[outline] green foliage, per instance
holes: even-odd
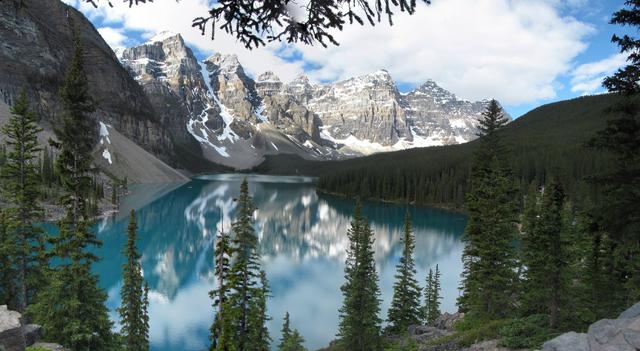
[[[75,350],[107,350],[114,346],[115,338],[111,331],[112,323],[109,319],[105,303],[107,296],[98,286],[98,277],[91,272],[91,265],[99,259],[88,251],[89,247],[101,244],[90,229],[91,223],[87,205],[91,182],[92,142],[91,134],[92,126],[89,114],[93,109],[88,92],[88,85],[83,66],[83,51],[77,30],[74,41],[75,52],[70,64],[61,93],[64,109],[62,128],[55,130],[58,142],[53,144],[60,150],[56,165],[64,192],[60,202],[65,210],[65,216],[58,223],[59,235],[51,238],[52,252],[58,263],[51,273],[48,287],[40,290],[28,312],[38,324],[42,325],[46,339],[60,343]]]
[[[540,208],[536,207],[537,199],[531,198],[528,207],[528,217],[535,216],[527,221],[527,227],[523,237],[523,244],[522,261],[526,268],[524,275],[522,303],[523,315],[532,314],[549,314],[549,328],[554,329],[558,328],[561,318],[560,314],[566,305],[568,292],[570,259],[568,248],[571,243],[569,235],[571,223],[563,218],[565,203],[565,195],[561,184],[556,181],[552,181],[545,188]]]
[[[451,343],[455,343],[461,347],[467,347],[475,343],[487,340],[493,340],[498,338],[500,330],[509,323],[509,320],[493,320],[489,321],[485,320],[481,321],[477,319],[473,320],[469,319],[470,320],[458,326],[457,330],[454,334],[429,341],[428,345],[432,346],[443,345]]]
[[[219,344],[221,349],[226,349],[226,344],[230,341],[228,334],[223,333],[224,323],[223,318],[225,314],[223,310],[231,289],[229,285],[230,265],[230,261],[233,254],[229,235],[224,232],[224,228],[221,229],[217,236],[215,247],[215,256],[214,261],[215,269],[215,273],[217,284],[216,288],[210,291],[209,295],[213,302],[213,306],[216,310],[216,314],[213,322],[210,328],[211,351],[216,350]]]
[[[440,283],[440,273],[438,265],[436,265],[435,272],[431,268],[429,271],[426,282],[425,291],[425,303],[423,309],[423,320],[428,324],[433,324],[440,315],[440,298],[441,300],[440,292],[441,288]]]
[[[465,195],[470,189],[470,169],[474,153],[481,145],[480,139],[465,144],[423,148],[376,154],[370,156],[342,161],[316,163],[285,156],[267,157],[266,162],[257,169],[262,172],[290,173],[292,163],[300,173],[319,176],[317,187],[321,192],[344,195],[349,197],[362,196],[362,184],[368,184],[369,199],[464,208]],[[538,185],[545,184],[548,173],[552,171],[564,185],[567,195],[579,207],[585,198],[595,196],[597,188],[587,183],[584,178],[609,167],[611,160],[605,153],[587,149],[583,146],[595,132],[603,128],[609,108],[620,100],[619,96],[610,94],[585,97],[555,103],[539,107],[509,123],[499,133],[512,156],[506,160],[513,171],[520,199],[526,194],[531,183]]]
[[[340,317],[338,336],[340,347],[347,350],[360,351],[371,351],[380,350],[382,346],[380,334],[380,320],[378,316],[380,308],[380,291],[378,285],[378,277],[376,272],[373,247],[374,235],[367,220],[362,216],[360,201],[356,205],[350,228],[347,234],[349,241],[345,266],[345,283],[340,287],[344,297],[342,306],[339,311]]]
[[[415,277],[416,273],[414,258],[415,241],[409,212],[407,211],[404,222],[404,229],[401,243],[403,247],[402,256],[396,267],[395,282],[393,288],[393,296],[387,319],[389,325],[386,330],[387,333],[395,335],[405,333],[410,325],[415,325],[419,324],[421,319],[420,306],[420,287]]]
[[[502,142],[501,137],[497,132],[502,129],[506,122],[501,109],[494,99],[480,121],[480,146],[476,151],[472,168],[471,189],[467,195],[466,202],[469,218],[463,237],[465,245],[463,253],[463,270],[462,293],[458,300],[460,309],[477,318],[492,320],[507,317],[513,309],[517,267],[516,254],[513,244],[515,237],[516,210],[515,195],[511,174],[506,159],[508,152]]]
[[[628,65],[605,79],[603,85],[610,91],[623,95],[624,99],[611,109],[612,118],[607,121],[607,125],[590,141],[590,146],[609,153],[614,160],[613,165],[596,176],[593,180],[602,188],[603,200],[596,210],[603,230],[610,235],[612,252],[616,260],[609,263],[613,274],[619,278],[614,283],[618,290],[612,289],[611,299],[617,302],[619,310],[640,299],[640,225],[640,147],[640,86],[638,82],[640,75],[640,58],[638,54],[640,47],[640,40],[627,35],[620,37],[614,35],[612,41],[620,47],[621,53],[628,53]],[[624,7],[615,13],[610,23],[628,26],[636,29],[640,28],[640,0],[627,0]]]
[[[16,103],[11,110],[11,116],[8,122],[1,128],[9,148],[1,171],[2,181],[2,194],[9,206],[5,214],[6,233],[14,243],[12,252],[8,252],[15,267],[16,276],[14,289],[16,293],[18,310],[24,312],[27,306],[31,301],[36,290],[42,288],[45,283],[45,277],[44,270],[48,264],[45,254],[45,235],[41,228],[33,225],[42,218],[42,209],[40,203],[40,177],[38,173],[38,155],[41,149],[38,145],[37,135],[42,130],[37,126],[35,114],[29,110],[26,92],[22,91]]]
[[[134,210],[131,210],[129,223],[127,233],[127,243],[123,251],[123,255],[128,259],[122,266],[123,272],[123,284],[120,291],[121,297],[121,307],[117,309],[120,316],[121,329],[120,333],[122,337],[126,350],[133,351],[144,351],[149,349],[149,342],[148,340],[149,328],[148,322],[149,318],[146,312],[148,307],[148,288],[142,276],[142,269],[140,261],[141,257],[136,248],[137,227]]]
[[[13,262],[16,250],[15,246],[15,242],[7,229],[7,224],[6,215],[4,210],[0,210],[0,303],[8,305],[12,309],[16,308],[17,303],[16,298],[16,286],[15,277],[17,276]]]
[[[418,351],[418,344],[415,340],[408,338],[404,338],[398,341],[387,341],[382,349],[385,351]]]
[[[555,336],[549,327],[549,315],[541,314],[535,314],[522,318],[513,320],[509,322],[498,331],[501,338],[500,345],[506,347],[514,349],[540,349],[543,343]]]
[[[303,346],[304,339],[296,329],[291,330],[290,325],[290,319],[289,314],[287,311],[285,314],[283,325],[281,332],[282,333],[282,337],[278,346],[278,351],[304,351],[308,350]]]
[[[245,178],[241,185],[238,205],[237,220],[231,225],[235,236],[232,242],[233,262],[229,270],[228,281],[220,286],[225,286],[224,290],[213,291],[211,296],[220,296],[221,291],[225,296],[219,302],[219,313],[212,327],[212,338],[215,350],[226,350],[265,351],[269,350],[270,338],[265,323],[269,320],[266,307],[266,300],[270,293],[265,272],[261,270],[260,258],[257,252],[257,238],[253,224],[253,215],[255,208],[248,190],[248,184]],[[221,262],[225,261],[224,257],[218,257],[217,261]],[[218,277],[222,277],[224,282],[224,275],[219,272]],[[214,297],[214,306],[216,301]]]

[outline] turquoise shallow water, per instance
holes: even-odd
[[[120,278],[128,210],[134,208],[137,212],[139,231],[138,247],[141,253],[144,275],[150,286],[150,337],[152,351],[203,350],[208,347],[208,329],[214,315],[208,293],[214,285],[213,270],[213,239],[217,230],[230,227],[236,205],[233,200],[245,175],[201,176],[185,184],[146,185],[133,187],[131,196],[124,199],[120,216],[100,221],[95,228],[104,245],[94,251],[103,259],[94,268],[99,275],[101,286],[109,293],[108,306],[113,312],[119,304]],[[256,226],[263,263],[273,292],[268,304],[269,312],[273,319],[268,323],[272,338],[277,342],[284,312],[289,310],[293,326],[300,330],[306,340],[306,346],[312,350],[325,346],[333,339],[337,329],[338,313],[342,298],[339,288],[343,281],[343,270],[347,241],[346,234],[354,204],[350,200],[316,195],[310,178],[292,177],[248,176],[250,190],[257,206]],[[460,260],[462,249],[460,239],[466,220],[463,215],[438,209],[411,208],[416,236],[416,259],[419,278],[423,285],[429,268],[439,264],[442,273],[443,299],[442,306],[444,311],[454,311],[462,265]],[[376,235],[375,253],[382,294],[382,314],[384,318],[391,299],[394,270],[401,251],[400,242],[405,206],[366,202],[363,213],[370,219]]]

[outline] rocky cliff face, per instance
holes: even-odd
[[[316,160],[333,159],[414,147],[466,142],[475,137],[475,120],[487,103],[462,101],[430,81],[408,94],[400,93],[388,72],[383,70],[327,85],[312,83],[304,74],[285,84],[273,72],[266,72],[253,79],[247,75],[236,56],[217,54],[205,59],[206,77],[196,57],[178,34],[162,33],[143,44],[125,50],[116,56],[89,21],[82,14],[58,0],[26,0],[22,2],[10,1],[0,7],[0,96],[3,103],[11,105],[22,88],[26,89],[31,103],[41,117],[43,126],[50,131],[59,119],[62,109],[58,95],[73,48],[72,38],[75,26],[79,29],[84,47],[87,73],[91,93],[96,103],[94,135],[99,142],[99,122],[104,123],[172,166],[204,171],[212,166],[208,161],[237,168],[248,168],[259,164],[266,155],[289,153]]]
[[[73,50],[73,35],[74,27],[78,28],[84,48],[85,67],[89,82],[89,88],[97,109],[92,116],[96,121],[94,130],[86,132],[93,133],[98,140],[98,121],[108,123],[147,150],[175,165],[178,159],[173,150],[172,137],[156,114],[152,105],[144,91],[121,65],[113,52],[90,22],[79,12],[58,0],[26,0],[21,2],[15,1],[4,1],[0,7],[0,80],[0,96],[5,103],[12,105],[22,88],[26,89],[31,104],[41,118],[43,126],[49,129],[58,122],[62,108],[58,94]]]

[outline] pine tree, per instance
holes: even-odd
[[[410,215],[408,211],[405,216],[403,236],[401,240],[403,247],[402,256],[396,268],[396,271],[393,296],[387,319],[389,326],[386,328],[388,333],[397,335],[406,333],[409,326],[419,324],[421,319],[420,312],[420,287],[415,277],[416,272],[413,254],[415,246],[415,242]]]
[[[345,264],[345,282],[341,288],[344,298],[342,306],[339,311],[340,322],[338,335],[340,344],[344,349],[356,351],[365,351],[380,350],[381,346],[379,308],[380,304],[378,282],[373,252],[374,235],[367,220],[362,216],[360,201],[357,202],[350,228],[347,234],[350,242],[347,252],[347,258]]]
[[[249,310],[248,323],[248,339],[246,347],[246,351],[269,351],[271,339],[269,335],[268,330],[265,323],[270,319],[267,313],[266,301],[270,293],[265,271],[260,271],[260,285],[254,288],[253,289]]]
[[[505,317],[513,307],[513,299],[517,278],[516,272],[517,264],[514,246],[516,214],[515,191],[511,173],[508,168],[506,156],[508,152],[502,143],[499,131],[508,122],[496,100],[492,100],[479,122],[480,143],[473,160],[470,191],[465,199],[469,218],[463,237],[465,245],[463,253],[463,271],[462,294],[457,301],[462,312],[468,312],[472,318],[485,319],[493,319]]]
[[[17,275],[15,271],[15,266],[13,258],[15,255],[15,242],[12,236],[8,235],[6,216],[4,210],[0,210],[0,304],[8,305],[10,309],[15,309],[17,304],[16,301],[16,285],[15,278]]]
[[[621,298],[613,297],[619,302],[618,311],[640,300],[640,215],[640,173],[640,104],[639,100],[640,82],[640,39],[625,34],[622,38],[614,34],[612,41],[619,46],[621,53],[628,53],[628,65],[604,80],[603,85],[611,92],[618,93],[626,98],[612,110],[614,117],[608,121],[606,128],[597,134],[590,144],[593,147],[609,152],[615,160],[613,167],[609,167],[607,172],[600,175],[594,179],[601,186],[605,199],[597,210],[604,230],[608,233],[612,241],[613,254],[618,259],[613,270],[617,271],[620,283],[624,286],[622,291],[612,291],[613,294],[621,293]],[[614,13],[611,23],[631,27],[636,29],[640,28],[640,0],[626,0],[626,7]]]
[[[74,39],[75,50],[61,92],[61,96],[64,108],[62,127],[56,130],[57,142],[53,143],[59,150],[56,166],[64,192],[60,201],[65,210],[65,216],[58,222],[59,234],[51,239],[52,245],[52,252],[57,262],[55,269],[50,275],[50,282],[48,287],[40,291],[29,311],[37,323],[42,325],[46,339],[55,341],[75,350],[104,350],[113,345],[112,326],[105,303],[107,296],[98,286],[98,278],[91,270],[91,265],[99,259],[88,251],[89,247],[101,244],[90,229],[92,219],[87,216],[87,200],[90,190],[92,158],[91,154],[93,141],[92,134],[93,127],[88,114],[94,110],[88,90],[88,84],[83,65],[83,50],[77,30]]]
[[[235,236],[233,242],[233,261],[229,273],[229,294],[222,306],[221,329],[221,334],[224,338],[224,343],[218,343],[216,350],[262,350],[269,345],[269,336],[264,324],[268,319],[266,311],[266,300],[269,294],[269,290],[266,275],[261,269],[260,258],[257,251],[257,238],[253,224],[253,215],[255,208],[248,190],[248,184],[245,178],[240,187],[240,195],[237,200],[238,204],[237,220],[231,225]]]
[[[306,351],[306,349],[303,345],[304,339],[296,329],[291,330],[290,325],[289,314],[290,313],[286,312],[284,319],[282,330],[282,337],[280,342],[278,346],[278,351]]]
[[[564,297],[567,292],[568,253],[567,228],[568,224],[563,217],[565,205],[565,195],[561,184],[553,179],[545,188],[539,215],[530,231],[525,237],[523,251],[523,261],[526,267],[525,278],[523,284],[523,299],[526,303],[526,314],[549,314],[549,327],[555,329],[559,327],[561,309],[564,307]]]
[[[146,313],[147,294],[145,290],[148,289],[142,275],[142,267],[140,261],[141,257],[136,248],[137,234],[136,235],[137,228],[135,214],[134,210],[131,209],[129,225],[127,231],[127,243],[124,249],[123,253],[127,260],[123,265],[123,284],[121,288],[121,307],[117,310],[120,316],[121,328],[120,333],[123,339],[124,345],[126,350],[135,351],[141,351],[148,350],[149,345],[148,338],[148,317]]]
[[[214,261],[217,284],[216,288],[210,291],[209,295],[213,302],[213,306],[216,310],[215,318],[210,329],[210,338],[212,342],[210,350],[228,350],[231,335],[227,335],[223,334],[224,329],[223,327],[224,323],[223,318],[225,316],[223,309],[230,291],[229,283],[230,267],[230,260],[233,253],[230,241],[229,235],[224,232],[224,228],[221,228],[217,238],[215,249],[215,256]]]
[[[290,328],[290,316],[288,312],[286,312],[284,318],[283,325],[281,331],[282,336],[280,342],[278,346],[278,350],[281,351],[283,350],[286,344],[291,337],[292,332]]]
[[[431,305],[434,295],[433,291],[434,285],[434,279],[433,270],[429,268],[429,272],[427,276],[425,288],[424,299],[424,305],[422,309],[422,318],[425,323],[429,324],[433,322],[430,318],[430,311],[432,310]]]
[[[436,265],[435,272],[430,268],[425,289],[425,304],[423,308],[423,318],[426,324],[433,324],[440,315],[441,314],[440,309],[441,291],[440,278],[441,274],[438,265]]]
[[[441,285],[440,280],[441,274],[439,270],[439,266],[437,264],[433,277],[433,284],[431,294],[431,301],[429,305],[430,309],[429,310],[429,318],[432,324],[441,314],[440,310],[441,290]]]
[[[37,159],[41,149],[38,145],[37,135],[42,129],[37,126],[35,116],[29,109],[26,93],[23,89],[15,105],[11,110],[11,116],[7,124],[3,126],[2,131],[6,138],[6,142],[9,147],[4,165],[2,169],[2,193],[9,203],[9,207],[6,212],[7,230],[8,234],[14,237],[15,247],[15,259],[17,271],[16,288],[18,303],[18,310],[24,312],[27,306],[31,301],[35,291],[41,288],[45,283],[43,270],[49,265],[44,255],[45,247],[45,235],[41,228],[34,225],[42,216],[42,208],[40,204],[40,178],[38,171]]]

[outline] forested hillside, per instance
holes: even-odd
[[[502,132],[507,145],[512,151],[510,157],[513,169],[520,181],[521,192],[525,193],[530,183],[543,184],[550,174],[557,175],[566,188],[570,197],[578,202],[587,194],[596,191],[586,183],[585,178],[606,167],[608,163],[605,155],[592,149],[585,148],[585,144],[596,132],[604,127],[609,114],[609,108],[618,100],[617,96],[608,94],[580,98],[546,105],[533,110],[509,124]],[[467,144],[417,149],[381,154],[323,165],[321,171],[317,164],[298,163],[295,172],[320,176],[317,188],[323,192],[390,201],[407,201],[422,204],[439,204],[447,206],[461,207],[469,184],[470,159],[478,145],[477,140]],[[284,171],[284,163],[291,160],[271,159],[266,161],[262,169],[278,173]]]

